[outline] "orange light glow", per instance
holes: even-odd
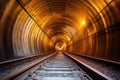
[[[83,25],[87,24],[86,23],[84,20],[80,23]]]
[[[68,38],[68,41],[70,41],[70,38]]]

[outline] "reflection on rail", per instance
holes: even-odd
[[[119,80],[120,78],[120,73],[119,64],[110,65],[110,63],[104,62],[98,60],[98,61],[94,59],[83,57],[79,55],[74,54],[62,51],[58,51],[50,54],[41,55],[28,58],[22,59],[18,59],[5,62],[1,63],[0,70],[0,80],[35,80],[59,80],[57,79],[64,80]],[[12,66],[7,66],[10,65]]]

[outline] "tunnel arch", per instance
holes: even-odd
[[[0,3],[1,10],[0,11],[0,43],[0,56],[1,60],[3,60],[7,58],[20,57],[31,55],[39,54],[51,51],[55,51],[55,44],[58,44],[62,42],[66,44],[66,48],[63,50],[65,50],[86,56],[98,58],[107,59],[105,60],[119,61],[120,53],[119,47],[120,47],[119,39],[120,33],[120,10],[119,12],[120,6],[120,0],[9,0],[4,0],[6,1],[1,0]],[[84,22],[85,20],[85,25],[81,24],[83,20]]]

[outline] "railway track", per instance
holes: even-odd
[[[10,69],[8,71],[7,70],[8,69],[2,70],[0,72],[0,80],[59,80],[57,79],[62,80],[119,80],[119,77],[115,79],[116,78],[111,79],[113,78],[106,77],[106,75],[100,73],[98,69],[98,71],[94,69],[87,65],[86,66],[84,61],[83,59],[79,59],[80,57],[81,56],[77,56],[77,57],[73,55],[69,54],[65,52],[58,51],[58,52],[53,53],[45,55],[41,57],[39,56],[40,57],[35,57],[36,59],[27,60],[26,64],[23,65],[22,63],[20,66],[22,65],[22,67],[18,68],[19,66],[17,65],[16,68],[18,69],[15,69],[11,66],[6,68]],[[8,74],[1,76],[4,72],[8,72],[10,73],[8,73]],[[16,64],[17,63],[11,63],[11,62],[6,65],[12,64]],[[18,61],[21,63],[20,61],[22,60],[15,60]],[[81,63],[85,65],[85,66],[81,65]],[[14,69],[9,68],[12,67]],[[25,61],[24,58],[23,61]],[[89,63],[90,62],[86,63],[89,64]],[[9,71],[10,70],[12,71],[10,72]],[[84,63],[81,62],[83,61]],[[14,60],[13,62],[15,62]]]
[[[57,54],[55,53],[47,56],[40,60],[35,62],[35,61],[30,64],[26,65],[23,65],[25,66],[9,74],[4,76],[3,78],[2,76],[0,80],[59,80],[57,79],[64,80],[94,80],[85,72],[69,58],[62,53],[63,52],[58,52]]]
[[[55,52],[56,53],[46,54],[38,55],[22,58],[13,60],[2,62],[0,64],[0,80],[12,80],[17,76],[22,73],[23,73],[28,70],[40,63],[41,63],[47,59],[55,55],[57,53]],[[22,80],[21,78],[20,80]]]
[[[97,58],[85,56],[74,53],[66,52],[63,53],[66,54],[68,56],[78,64],[84,71],[88,72],[88,73],[93,79],[98,80],[120,80],[120,63],[119,62],[115,62],[114,60],[114,62],[109,60],[97,59]]]
[[[61,53],[63,52],[58,52],[58,54],[57,54],[53,57],[48,60],[41,65],[37,65],[39,66],[35,69],[28,72],[26,73],[30,73],[25,76],[22,75],[21,77],[18,77],[13,80],[22,80],[20,79],[25,80],[59,80],[57,79],[62,80],[93,80],[90,76],[79,67],[72,61],[67,57],[63,54]]]

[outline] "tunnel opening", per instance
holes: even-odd
[[[67,48],[66,43],[62,42],[57,42],[55,46],[55,50],[58,51],[66,51],[66,46]]]

